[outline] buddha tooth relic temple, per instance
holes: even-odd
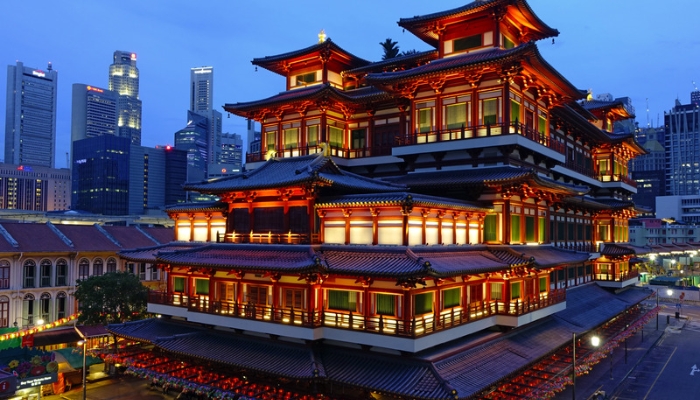
[[[582,375],[657,312],[639,306],[653,292],[639,287],[635,262],[645,249],[628,245],[628,220],[637,213],[630,196],[637,190],[627,171],[630,159],[645,153],[631,134],[612,134],[613,122],[634,117],[620,102],[593,101],[543,59],[535,42],[557,36],[559,32],[540,20],[525,0],[481,0],[453,9],[398,20],[398,25],[424,41],[431,49],[375,62],[359,58],[322,34],[313,46],[252,60],[254,65],[287,78],[282,92],[263,99],[226,104],[224,110],[261,124],[260,151],[247,155],[247,171],[227,178],[185,184],[186,189],[218,197],[217,202],[173,205],[166,210],[175,222],[175,243],[120,252],[122,258],[163,270],[164,290],[150,292],[148,309],[160,318],[108,326],[112,334],[145,345],[137,373],[170,382],[188,373],[170,374],[166,363],[186,360],[193,369],[226,370],[229,376],[187,381],[201,392],[219,398],[304,399],[402,399],[545,398],[572,382],[572,333],[579,359],[575,372]],[[595,349],[584,339],[595,332],[604,343]]]

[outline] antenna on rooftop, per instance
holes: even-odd
[[[649,112],[648,98],[646,98],[646,109],[647,125],[648,129],[650,127]]]

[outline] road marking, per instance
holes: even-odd
[[[697,368],[697,365],[693,365],[691,371],[690,375],[693,376],[695,372],[699,372],[700,370],[700,369]]]
[[[644,397],[644,400],[646,400],[649,395],[649,394],[655,385],[661,375],[667,366],[677,349],[677,347],[676,346],[661,370],[657,375],[657,376]]]

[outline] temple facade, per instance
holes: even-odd
[[[630,160],[645,152],[631,135],[611,134],[614,121],[633,117],[621,102],[592,101],[542,58],[535,42],[557,36],[558,32],[539,19],[525,0],[476,1],[459,8],[399,20],[398,24],[433,49],[376,62],[364,61],[323,36],[311,47],[252,60],[254,65],[287,78],[281,93],[261,100],[225,104],[226,111],[261,123],[261,151],[247,155],[247,171],[230,177],[186,184],[185,189],[219,197],[215,203],[174,205],[166,210],[175,223],[176,243],[120,253],[120,258],[152,264],[164,271],[165,290],[150,292],[149,310],[176,324],[203,327],[230,334],[230,351],[241,351],[239,341],[252,336],[298,344],[314,351],[314,367],[303,373],[304,390],[327,393],[339,387],[348,398],[373,398],[372,393],[405,398],[473,398],[519,369],[527,368],[566,343],[573,329],[582,335],[622,316],[630,321],[641,316],[638,304],[648,293],[633,290],[620,301],[613,292],[632,287],[639,279],[633,261],[646,250],[628,244],[627,223],[637,212],[631,198],[637,189],[627,170]],[[492,376],[468,379],[441,363],[451,357],[464,369],[473,368],[477,354],[466,350],[472,343],[485,343],[494,331],[506,336],[547,325],[559,338],[520,360],[496,361]],[[377,357],[389,364],[401,358],[432,368],[431,391],[416,382],[402,386],[391,380],[359,382],[358,371]],[[169,351],[172,345],[158,340],[174,328],[160,320],[134,325],[109,326],[113,334],[147,342]],[[256,360],[235,360],[235,367],[267,376],[285,376],[279,367],[291,360],[280,354],[273,367],[258,365]],[[575,321],[585,298],[600,298],[585,321]],[[338,360],[325,353],[339,354],[351,348],[365,355]],[[496,349],[496,341],[483,348]]]

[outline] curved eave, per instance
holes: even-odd
[[[369,73],[378,73],[388,71],[395,71],[413,68],[434,60],[438,57],[438,50],[431,50],[412,54],[394,57],[386,60],[370,63],[369,65],[344,71],[343,76],[355,76],[353,77],[363,76]]]
[[[649,154],[649,151],[639,144],[635,137],[633,133],[627,134],[608,134],[612,144],[617,144],[622,143],[630,148],[632,151],[637,153],[637,155],[642,155]]]
[[[445,199],[437,197],[418,194],[411,194],[403,192],[399,192],[394,194],[360,195],[352,195],[329,198],[324,201],[315,203],[315,208],[326,208],[349,207],[353,208],[366,207],[379,207],[383,206],[392,207],[410,205],[414,207],[422,207],[457,210],[487,213],[494,209],[474,204],[468,204],[465,202],[458,202],[451,199]]]
[[[474,1],[464,6],[440,12],[407,18],[402,18],[398,21],[398,25],[407,30],[428,44],[434,47],[439,47],[439,38],[433,28],[436,24],[442,26],[451,22],[459,22],[468,16],[487,11],[492,8],[503,6],[507,6],[507,13],[522,26],[526,26],[535,40],[542,39],[559,35],[558,30],[551,28],[538,17],[524,0],[487,0],[485,1]]]
[[[384,88],[389,88],[394,85],[441,77],[447,75],[461,73],[483,68],[489,66],[498,66],[510,63],[520,63],[523,67],[534,70],[539,78],[547,82],[552,88],[556,88],[559,95],[571,100],[576,100],[585,97],[585,93],[575,87],[562,75],[547,62],[543,59],[535,43],[529,42],[510,49],[502,49],[498,48],[483,50],[445,58],[439,59],[425,65],[404,71],[369,74],[364,78],[368,83]]]
[[[251,62],[252,64],[286,77],[288,73],[285,65],[299,58],[304,58],[319,57],[321,52],[329,50],[337,57],[340,57],[341,63],[346,65],[350,68],[355,68],[370,64],[370,61],[365,60],[356,56],[350,52],[346,51],[329,39],[324,42],[315,44],[305,48],[276,55],[253,59]]]
[[[223,212],[228,209],[228,204],[220,201],[215,202],[201,203],[195,203],[181,204],[169,206],[165,206],[165,212],[168,213],[193,212],[197,212],[218,211]]]
[[[530,173],[508,179],[492,180],[485,180],[484,184],[489,187],[500,187],[504,185],[508,185],[525,183],[529,183],[536,187],[545,188],[555,193],[573,196],[578,196],[583,195],[589,192],[590,188],[582,186],[573,186],[551,180],[540,176],[533,171],[528,171]]]
[[[609,141],[609,137],[606,132],[604,132],[591,123],[591,120],[587,119],[580,111],[588,112],[579,106],[577,102],[572,102],[570,103],[555,107],[552,110],[552,115],[574,126],[576,130],[582,132],[585,137],[592,142],[597,144],[604,143]],[[595,115],[588,113],[592,117],[592,120],[596,120]],[[576,108],[580,110],[575,110]]]
[[[360,104],[371,102],[388,101],[393,98],[390,94],[380,89],[373,87],[366,87],[345,91],[333,87],[327,84],[320,84],[301,89],[292,89],[264,99],[248,102],[228,103],[223,106],[225,111],[243,117],[249,117],[251,113],[272,108],[281,108],[285,107],[293,110],[297,106],[305,103],[314,102],[320,99],[328,99],[345,104],[349,103]]]

